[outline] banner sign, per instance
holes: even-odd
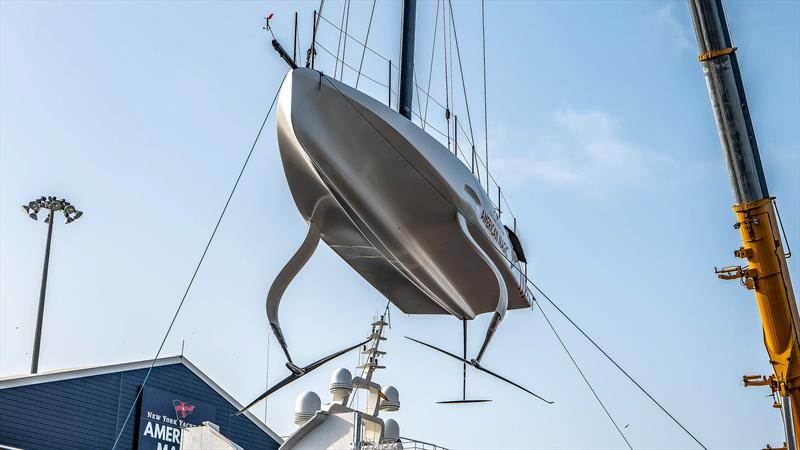
[[[141,450],[179,450],[181,433],[182,428],[201,425],[203,421],[214,421],[216,416],[216,407],[185,396],[154,388],[145,386],[142,392],[139,413],[139,423],[136,449]]]

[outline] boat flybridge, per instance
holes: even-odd
[[[268,293],[266,306],[269,323],[286,357],[291,374],[252,403],[259,400],[325,362],[359,346],[362,342],[302,368],[293,362],[278,316],[279,303],[287,286],[312,255],[321,240],[394,305],[407,314],[446,314],[463,320],[465,351],[462,357],[415,340],[518,387],[531,394],[536,394],[482,367],[480,363],[493,336],[508,310],[531,307],[531,294],[527,288],[526,257],[515,231],[502,223],[500,213],[474,171],[454,153],[411,120],[414,0],[404,0],[402,60],[398,111],[339,80],[313,68],[314,42],[309,67],[299,67],[275,39],[272,45],[291,67],[278,94],[277,135],[283,167],[295,204],[309,228],[303,243],[277,276]],[[467,322],[484,313],[493,314],[477,357],[468,360],[466,352]]]
[[[432,444],[401,437],[398,422],[393,419],[380,417],[381,413],[397,412],[400,407],[399,391],[393,386],[382,387],[373,378],[375,371],[385,367],[379,364],[379,358],[386,353],[379,350],[380,341],[387,339],[382,334],[388,324],[382,315],[373,321],[370,339],[363,347],[361,352],[365,359],[364,364],[358,367],[360,374],[354,377],[348,369],[340,368],[332,373],[330,385],[331,401],[323,406],[320,396],[311,390],[299,394],[295,402],[294,421],[296,427],[279,448],[279,450],[397,450],[417,448],[432,450],[447,450],[442,447]]]

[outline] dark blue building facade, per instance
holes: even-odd
[[[281,441],[277,435],[251,414],[233,416],[242,406],[182,356],[158,360],[146,384],[149,389],[137,401],[137,395],[150,365],[150,361],[9,378],[0,380],[0,445],[28,450],[49,449],[111,449],[132,405],[135,410],[124,427],[116,449],[163,448],[169,450],[179,447],[169,425],[177,427],[189,423],[193,412],[199,417],[202,409],[203,419],[215,423],[223,435],[247,450],[275,450]],[[166,400],[168,411],[161,414],[150,413],[148,403],[156,394]]]

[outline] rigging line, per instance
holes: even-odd
[[[416,82],[417,78],[416,69],[416,64],[413,67],[413,83],[415,86],[416,98],[417,96],[416,103],[417,109],[419,110],[419,114],[415,114],[420,118],[420,124],[422,129],[425,130],[425,124],[422,118],[421,114],[422,112],[421,101],[419,85]],[[412,110],[413,113],[413,107]]]
[[[360,79],[367,47],[369,37],[374,14],[377,0],[373,0],[369,21],[361,57],[356,80],[355,87],[357,90]]]
[[[111,450],[116,448],[136,405],[144,387],[149,379],[155,364],[163,349],[168,337],[185,302],[196,277],[224,216],[228,208],[261,135],[267,121],[272,112],[280,91],[280,85],[276,92],[271,104],[263,120],[235,182],[215,225],[181,299],[155,355],[137,392],[136,396],[118,433]]]
[[[592,393],[595,398],[619,434],[625,442],[629,449],[633,450],[632,446],[605,405],[573,356],[567,347],[565,343],[538,302],[534,301],[541,312],[545,320],[551,329],[567,355]]]
[[[462,62],[454,15],[453,16],[452,0],[448,0],[451,20],[451,27],[455,40],[458,60],[458,64],[460,71],[462,85],[464,96],[464,100],[467,114],[471,140],[470,141],[471,145],[474,140],[473,130],[469,105],[466,88]]]
[[[353,36],[349,34],[344,35],[361,45],[365,47],[371,52],[385,61],[390,62],[393,67],[399,70],[398,66],[393,63],[387,58],[372,48],[367,46]],[[318,18],[323,20],[335,29],[341,32],[345,31],[333,23],[328,19],[320,14],[318,14]]]
[[[447,38],[446,15],[445,11],[446,5],[443,1],[442,6],[442,10],[443,52],[443,63],[445,87],[445,115],[447,123],[447,144],[448,152],[450,149],[450,128],[451,130],[450,119],[449,88],[448,82],[447,53]]]
[[[486,173],[487,193],[489,188],[489,158],[488,135],[488,115],[487,92],[486,46],[485,29],[485,11],[484,0],[481,0],[481,17],[482,39],[483,72],[483,86],[484,108],[485,158]]]
[[[383,87],[389,88],[389,86],[365,74],[362,74],[363,77]],[[332,51],[328,49],[320,43],[318,41],[316,45],[333,58],[336,59],[336,56],[332,52]],[[348,67],[355,71],[356,68],[347,64],[343,62]],[[396,91],[392,90],[393,94],[397,95]]]
[[[630,375],[592,339],[551,299],[525,274],[521,273],[522,278],[540,293],[552,305],[602,353],[611,362],[675,423],[688,435],[705,450],[708,449],[698,439],[671,414]],[[342,93],[335,84],[330,81],[328,77],[322,74],[323,79],[329,83],[345,100],[371,127],[379,135],[423,178],[440,196],[458,212],[462,211],[410,160],[365,116],[363,112],[352,103],[349,98]],[[481,230],[481,227],[475,224],[468,218],[464,216],[467,224],[477,230]],[[515,267],[513,261],[507,256],[501,253],[502,257]]]
[[[525,277],[528,283],[533,287],[566,319],[599,351],[622,373],[642,392],[671,419],[676,424],[694,440],[703,450],[708,448],[696,437],[647,391],[600,346],[576,323],[548,296],[534,283],[526,275]]]
[[[438,25],[439,7],[441,3],[441,0],[437,0],[436,13],[434,22],[433,41],[430,61],[429,72],[429,76],[427,85],[426,96],[426,102],[424,114],[424,121],[427,122],[428,105],[431,99],[430,93],[432,76],[437,34],[438,30]]]
[[[389,59],[378,52],[348,33],[346,36],[372,53],[385,61],[391,63],[391,65],[395,71],[399,71],[399,67]],[[439,101],[433,96],[430,95],[430,86],[425,94],[428,100],[432,101],[443,109],[447,107]],[[343,32],[341,28],[333,23],[328,19],[318,14],[318,21],[320,18],[336,30]],[[438,8],[437,10],[437,22],[438,20]],[[317,45],[320,43],[317,40]],[[433,66],[431,65],[431,71]]]
[[[344,23],[347,4],[348,0],[344,0],[342,12],[341,25],[338,29],[339,31],[339,35],[337,47],[336,57],[334,75],[334,79],[337,79],[337,76],[339,64],[339,55],[341,50],[342,40],[342,36],[344,32]]]
[[[456,104],[456,100],[454,95],[453,76],[453,63],[452,40],[453,27],[452,20],[448,22],[449,27],[447,31],[447,38],[445,41],[446,45],[448,45],[449,63],[449,98],[453,101],[452,107],[454,111],[457,107]],[[446,5],[442,4],[445,6],[450,6]],[[444,8],[443,11],[444,14]]]
[[[320,4],[318,10],[317,16],[316,18],[316,22],[314,25],[315,29],[318,29],[320,17],[323,11],[325,0],[320,0]]]
[[[342,60],[343,64],[341,68],[340,75],[340,80],[344,81],[344,62],[346,59],[345,55],[347,42],[347,37],[346,37],[349,26],[351,0],[346,0],[347,8],[346,21],[345,19],[344,31],[345,37],[343,41],[342,50]]]

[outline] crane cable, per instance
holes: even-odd
[[[548,296],[525,274],[521,274],[525,281],[536,290],[587,339],[620,371],[673,421],[703,449],[707,450],[707,447],[665,408],[626,371],[581,328]],[[461,212],[457,205],[434,184],[406,155],[402,153],[382,131],[357,107],[352,102],[326,75],[320,73],[321,80],[327,81],[370,127],[404,160],[452,207],[459,213]],[[468,225],[478,231],[483,229],[474,223],[464,215]],[[501,253],[504,259],[513,265],[509,257]]]
[[[231,191],[221,211],[211,234],[208,240],[180,301],[155,355],[152,360],[144,378],[140,386],[123,423],[115,439],[112,450],[116,448],[135,408],[141,395],[143,389],[149,379],[156,362],[160,355],[164,347],[169,335],[184,304],[201,266],[214,239],[223,218],[228,208],[261,135],[267,121],[272,112],[282,85],[282,81],[276,92],[271,104],[264,118],[238,175]]]

